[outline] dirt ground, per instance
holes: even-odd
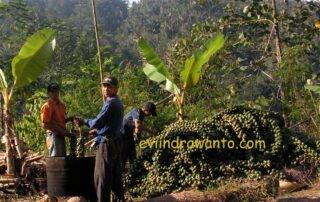
[[[225,193],[221,194],[219,188],[219,191],[208,191],[204,192],[192,190],[184,191],[150,199],[146,200],[147,199],[137,199],[132,201],[141,202],[187,202],[191,201],[208,202],[235,201],[233,200],[228,200],[228,197],[222,197]],[[309,202],[320,201],[320,181],[309,188],[289,193],[281,194],[276,197],[265,198],[263,201],[272,202]],[[44,196],[32,196],[24,197],[18,196],[8,197],[4,197],[0,195],[0,202],[5,201],[32,202],[36,201],[43,202],[47,201]],[[69,198],[59,198],[59,202],[67,202]],[[79,201],[78,200],[72,202],[83,202],[83,200]]]
[[[208,192],[206,193],[198,191],[182,191],[184,192],[174,193],[160,197],[155,198],[147,200],[141,200],[139,201],[154,202],[185,202],[192,201],[207,202],[211,201],[212,202],[229,201],[230,200],[225,200],[215,192],[216,193],[212,193]],[[265,199],[261,201],[273,202],[307,202],[312,201],[310,202],[318,201],[320,202],[320,182],[315,184],[311,187],[303,189],[289,193],[280,194],[276,197],[265,198]]]
[[[317,184],[310,188],[286,194],[281,195],[276,198],[276,201],[279,202],[295,202],[314,201],[318,201],[320,202],[320,183],[317,183]]]

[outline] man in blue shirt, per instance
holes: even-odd
[[[154,135],[154,131],[146,127],[143,123],[145,117],[150,116],[157,116],[156,109],[156,105],[152,102],[147,102],[143,104],[142,108],[133,108],[125,117],[123,121],[124,134],[123,135],[122,159],[123,160],[122,165],[123,169],[127,160],[128,160],[132,161],[136,156],[136,151],[135,146],[134,135],[136,138],[138,134],[143,130],[144,130]]]
[[[121,160],[121,147],[122,143],[121,139],[121,133],[124,109],[122,103],[117,95],[118,87],[118,80],[114,77],[106,77],[102,83],[102,91],[105,101],[99,114],[94,119],[85,119],[77,118],[79,124],[88,126],[91,130],[91,134],[95,134],[97,138],[98,149],[96,155],[95,169],[94,178],[98,201],[101,202],[110,202],[110,192],[113,191],[117,199],[117,200],[124,201]]]

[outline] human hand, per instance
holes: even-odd
[[[137,141],[138,139],[138,134],[136,133],[134,133],[133,136],[134,141]]]
[[[134,133],[135,135],[139,134],[141,130],[137,127],[134,128]]]
[[[89,131],[89,135],[92,136],[96,136],[98,132],[98,130],[97,129],[93,129]]]

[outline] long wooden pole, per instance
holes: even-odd
[[[102,57],[100,49],[99,35],[98,30],[97,20],[96,11],[95,0],[91,0],[92,6],[92,11],[94,27],[96,40],[98,54],[98,58],[100,71],[100,80],[102,83],[103,78],[102,73]],[[104,96],[102,94],[103,100],[105,100]]]
[[[102,73],[102,57],[100,49],[99,35],[98,31],[97,18],[96,13],[95,0],[91,0],[92,6],[93,19],[95,32],[97,46],[98,52],[98,56],[100,72],[100,78],[101,84],[103,80]],[[102,96],[104,102],[106,98],[103,95],[102,89],[101,88],[101,92]],[[111,199],[112,201],[113,197],[111,194]]]

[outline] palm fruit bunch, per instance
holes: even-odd
[[[274,175],[280,178],[283,177],[282,169],[285,167],[295,166],[299,164],[299,159],[304,158],[309,158],[316,166],[320,161],[319,151],[320,149],[320,142],[310,138],[305,135],[294,132],[286,128],[282,117],[276,113],[247,108],[240,106],[227,109],[217,114],[202,121],[178,121],[169,125],[158,135],[144,140],[147,146],[130,166],[128,172],[126,172],[124,181],[127,191],[133,196],[153,197],[190,188],[194,188],[202,190],[214,186],[221,181],[239,178],[259,178],[264,175]],[[216,141],[214,147],[211,141],[200,144],[200,140],[209,140]],[[222,140],[226,140],[223,148]],[[174,141],[181,143],[173,145]],[[165,148],[164,141],[168,141]],[[161,141],[162,147],[159,146]],[[186,141],[182,144],[182,140]]]

